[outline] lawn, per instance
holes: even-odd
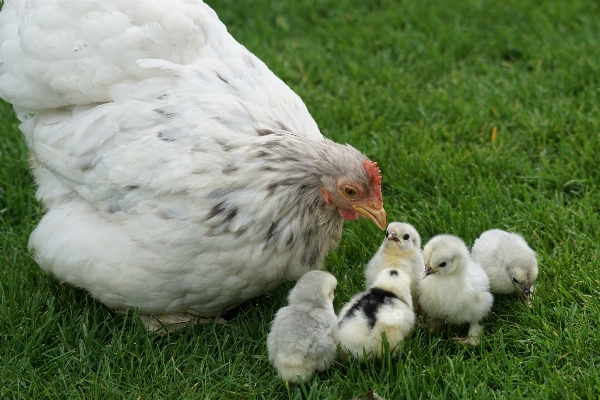
[[[600,262],[599,258],[600,228],[600,119],[600,2],[589,0],[484,0],[360,1],[356,0],[254,1],[208,0],[234,37],[260,58],[303,99],[324,135],[338,142],[349,142],[379,163],[384,177],[383,196],[390,219],[409,222],[419,230],[424,243],[439,232],[461,236],[469,246],[486,229],[499,228],[522,234],[539,256],[540,272],[532,308],[511,297],[497,296],[479,347],[462,348],[450,339],[467,328],[446,325],[440,335],[418,330],[408,338],[398,356],[370,363],[340,362],[302,386],[291,386],[278,379],[268,362],[265,339],[274,313],[283,305],[291,283],[248,303],[225,325],[196,326],[168,336],[148,335],[134,315],[118,316],[86,294],[41,272],[27,250],[28,237],[44,210],[34,197],[35,188],[28,167],[28,152],[9,104],[0,106],[0,399],[64,398],[175,398],[263,398],[350,399],[371,389],[387,399],[506,398],[559,399],[596,398],[600,392]],[[364,266],[377,249],[384,235],[365,220],[346,223],[339,248],[328,256],[323,268],[337,276],[339,283],[334,304],[337,310],[355,293],[362,290]]]

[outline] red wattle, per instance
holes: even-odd
[[[338,209],[339,214],[346,220],[357,220],[359,216],[357,212],[353,209]]]

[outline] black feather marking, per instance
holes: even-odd
[[[81,171],[84,172],[90,170],[94,167],[95,167],[96,163],[89,161],[91,162],[87,162],[80,167]]]
[[[272,140],[263,144],[263,147],[268,148],[278,147],[282,147],[282,144],[278,141],[280,140]]]
[[[229,81],[217,72],[217,74],[216,72],[218,78],[225,83],[225,84],[230,85]]]
[[[272,183],[267,186],[267,188],[268,192],[265,198],[268,198],[274,195],[275,191],[278,186],[276,183]]]
[[[239,167],[237,167],[232,164],[228,164],[222,171],[222,173],[228,175],[234,173],[239,170]]]
[[[223,140],[216,140],[217,144],[218,144],[222,147],[223,151],[224,151],[228,152],[237,147],[235,146],[230,144]]]
[[[277,161],[282,163],[291,162],[298,162],[299,160],[300,159],[293,157],[288,156],[284,157],[281,157],[277,159]]]
[[[175,138],[173,136],[171,131],[161,130],[158,134],[159,139],[162,140],[166,142],[170,142],[175,141]]]
[[[169,112],[162,109],[156,109],[152,110],[159,114],[166,117],[170,117],[175,115],[178,113],[174,112]]]
[[[375,287],[368,290],[348,311],[340,323],[343,323],[346,319],[351,318],[359,312],[362,312],[367,319],[368,323],[369,329],[373,328],[376,322],[377,313],[380,307],[399,297],[389,291]],[[404,302],[401,298],[400,300]]]
[[[389,272],[390,276],[398,276],[398,271],[394,270],[392,270]]]
[[[310,247],[309,246],[312,241],[313,234],[313,230],[312,228],[308,228],[303,234],[303,239],[306,245],[306,247]]]
[[[231,221],[237,214],[238,210],[238,208],[235,208],[229,212],[223,221],[223,223],[227,223]]]
[[[256,157],[258,158],[262,158],[268,156],[272,155],[271,154],[271,153],[261,150],[262,151],[257,152]]]
[[[157,97],[158,100],[163,100],[167,98],[168,96],[167,94],[163,94]]]
[[[129,185],[125,186],[125,189],[129,191],[131,191],[139,188],[139,185],[137,185],[131,184],[133,185]]]
[[[260,168],[260,171],[267,172],[272,171],[276,171],[278,170],[270,166],[265,166]]]
[[[277,223],[273,222],[270,227],[264,239],[265,243],[265,248],[271,241],[275,241],[276,239],[277,231],[276,233]]]
[[[293,131],[287,125],[282,122],[277,120],[278,121],[275,121],[278,126],[279,124],[280,129],[285,131],[289,132]]]
[[[251,55],[245,55],[243,58],[245,64],[250,68],[255,68],[255,65]]]
[[[277,132],[273,130],[268,128],[256,128],[256,132],[257,132],[259,136],[264,136],[276,133]]]
[[[292,231],[289,236],[286,242],[286,246],[289,247],[291,246],[294,240],[294,235]]]
[[[209,212],[203,221],[207,221],[211,219],[221,213],[226,209],[225,203],[227,202],[223,201],[214,206]]]
[[[318,258],[318,254],[316,250],[316,248],[310,255],[308,259],[308,264],[310,267],[314,267],[316,265]]]

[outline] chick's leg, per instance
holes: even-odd
[[[478,344],[480,340],[479,336],[484,327],[480,326],[478,321],[474,321],[476,322],[471,322],[469,329],[468,336],[466,337],[454,337],[453,340],[463,345],[470,345],[474,346]]]
[[[436,333],[438,329],[440,321],[439,319],[430,317],[429,319],[428,317],[426,324],[432,333]]]

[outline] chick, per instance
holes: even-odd
[[[302,276],[295,286],[290,292],[288,298],[289,305],[278,310],[273,321],[271,330],[267,339],[267,346],[270,360],[284,380],[296,382],[299,377],[306,381],[316,371],[322,371],[329,367],[335,359],[337,350],[337,341],[336,337],[337,319],[332,303],[337,282],[335,276],[323,271],[311,271]]]
[[[375,357],[380,357],[382,352],[382,335],[384,332],[390,349],[394,353],[399,349],[398,344],[410,333],[415,324],[415,317],[410,291],[411,277],[402,270],[397,268],[390,268],[382,271],[378,274],[373,285],[366,291],[355,295],[342,309],[339,316],[338,331],[338,336],[341,347],[359,359],[363,359],[365,353],[368,359]]]
[[[387,268],[398,268],[409,274],[411,281],[411,294],[415,307],[418,303],[418,286],[419,282],[422,278],[425,267],[422,253],[420,236],[414,227],[410,224],[398,222],[391,222],[387,228],[384,241],[378,251],[370,261],[365,270],[366,285],[367,289],[373,285],[379,272]]]
[[[506,294],[517,292],[523,294],[529,303],[533,285],[538,275],[538,268],[536,254],[520,235],[503,231],[498,229],[493,229],[485,232],[476,240],[472,248],[471,257],[474,261],[481,265],[490,280],[490,288],[493,293]]]
[[[467,338],[453,338],[463,344],[475,345],[479,343],[479,335],[483,328],[478,323],[487,315],[492,307],[493,297],[489,290],[489,280],[483,269],[476,263],[470,259],[468,249],[462,240],[454,236],[448,235],[438,235],[431,239],[424,248],[423,252],[426,268],[424,277],[419,286],[419,302],[422,309],[428,317],[430,327],[434,332],[440,320],[457,324],[470,323],[469,332]]]

